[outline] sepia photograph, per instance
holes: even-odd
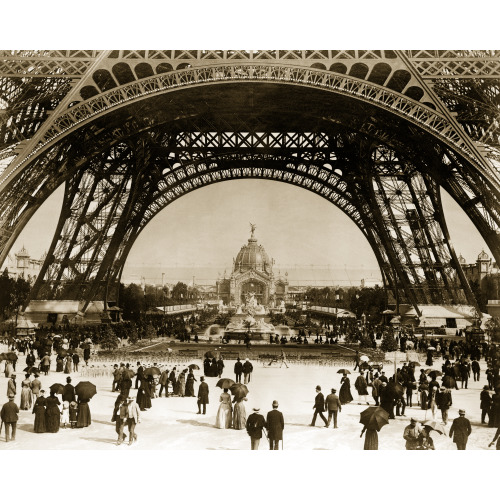
[[[86,457],[79,469],[96,472],[104,455],[107,461],[175,460],[183,456],[194,468],[180,476],[183,484],[192,480],[199,462],[218,462],[203,452],[220,451],[222,469],[234,471],[230,452],[281,451],[281,454],[245,454],[244,463],[271,469],[276,462],[281,474],[328,451],[327,462],[367,460],[368,464],[407,460],[412,468],[439,462],[406,451],[441,451],[461,463],[454,452],[500,450],[500,48],[470,40],[0,39],[0,460],[13,451],[20,465],[32,453],[48,453],[49,463],[60,464],[62,457]],[[191,495],[187,485],[171,491]],[[272,46],[242,51],[241,46]]]

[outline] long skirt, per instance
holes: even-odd
[[[343,384],[340,389],[339,393],[339,397],[341,404],[345,404],[349,403],[354,400],[353,399],[350,388],[350,386],[346,384]]]
[[[41,405],[37,405],[35,408],[34,432],[37,433],[42,433],[46,432],[46,412],[45,407]]]
[[[194,380],[191,379],[186,381],[185,392],[185,396],[188,397],[193,397],[195,396],[194,389]]]
[[[47,409],[45,414],[46,418],[46,432],[56,433],[59,431],[60,425],[60,410],[56,407],[52,407]]]
[[[378,450],[378,433],[376,430],[372,430],[368,429],[365,434],[364,449],[365,450]]]
[[[216,419],[215,427],[220,429],[231,428],[232,422],[232,414],[231,405],[228,403],[221,403],[219,407]]]
[[[63,372],[63,360],[57,360],[56,363],[56,372]]]
[[[243,402],[238,402],[234,405],[233,412],[233,428],[239,430],[246,429],[246,410]]]
[[[64,373],[69,374],[72,372],[72,361],[70,361],[68,360],[65,365],[64,372]]]
[[[145,393],[142,389],[139,389],[138,393],[137,394],[136,401],[141,411],[143,411],[152,407],[151,397]]]
[[[178,396],[183,397],[185,396],[185,389],[186,385],[185,381],[182,381],[182,379],[179,383],[178,392]]]
[[[32,393],[30,388],[28,387],[23,387],[21,391],[21,395],[20,408],[22,410],[28,410],[31,408],[32,404]]]
[[[88,403],[79,403],[78,406],[78,414],[76,427],[80,428],[90,426],[91,424],[91,416],[90,409]]]

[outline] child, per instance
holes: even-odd
[[[65,429],[68,423],[69,425],[69,403],[68,401],[64,401],[63,403],[63,407],[61,413],[61,425],[62,423]]]
[[[76,427],[77,419],[77,411],[78,405],[76,401],[72,401],[69,405],[69,419],[71,427],[71,428],[75,428]]]

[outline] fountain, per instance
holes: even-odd
[[[230,322],[225,328],[224,335],[228,341],[239,341],[244,340],[246,335],[248,335],[252,343],[259,342],[269,342],[269,336],[275,334],[275,329],[273,325],[265,321],[269,312],[263,305],[258,303],[254,293],[248,293],[244,305],[238,307]]]

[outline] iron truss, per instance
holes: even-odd
[[[440,199],[440,187],[445,188],[466,211],[500,263],[499,230],[500,167],[496,160],[500,143],[498,108],[500,72],[500,51],[81,51],[0,51],[0,261],[4,260],[20,231],[43,202],[61,183],[65,185],[63,208],[51,246],[33,290],[33,297],[74,297],[87,303],[118,283],[129,252],[138,235],[156,214],[181,196],[206,185],[236,178],[259,178],[289,183],[313,191],[343,210],[364,234],[378,259],[388,294],[413,304],[475,302],[450,241]]]

